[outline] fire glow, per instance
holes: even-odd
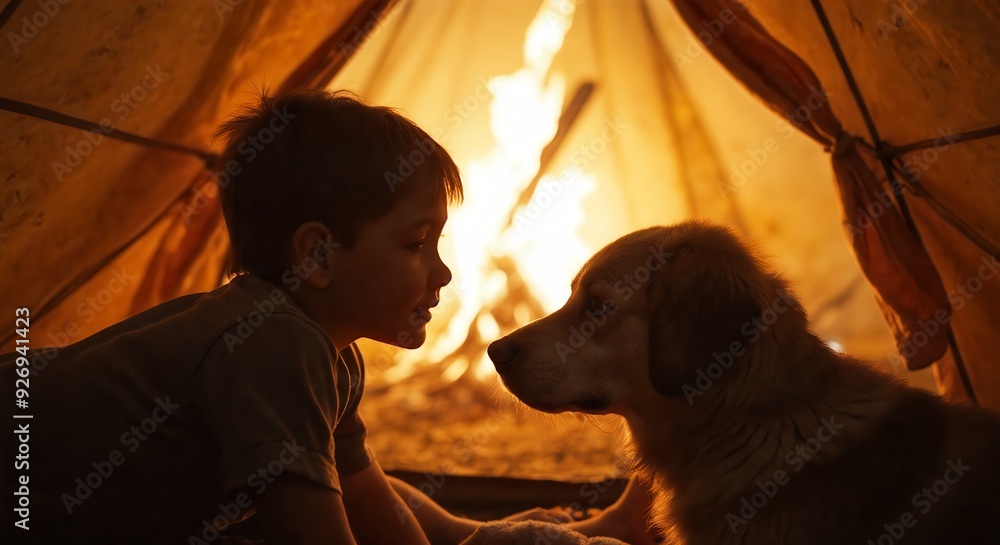
[[[593,250],[581,241],[575,230],[583,222],[582,202],[598,183],[593,177],[575,167],[538,177],[544,148],[557,136],[566,83],[559,73],[547,75],[572,23],[574,4],[552,0],[543,4],[528,28],[524,48],[524,66],[513,73],[491,78],[490,128],[495,145],[488,154],[461,165],[466,196],[463,205],[452,212],[441,248],[454,274],[454,284],[444,289],[434,324],[445,324],[445,330],[427,332],[434,341],[420,350],[402,353],[382,378],[392,384],[411,376],[422,366],[438,366],[443,384],[468,379],[480,383],[492,382],[496,374],[485,352],[488,343],[502,334],[557,309],[569,295],[569,280]]]

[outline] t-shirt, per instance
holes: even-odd
[[[326,333],[298,307],[284,291],[267,281],[247,274],[214,291],[172,299],[62,349],[30,378],[30,409],[33,419],[15,421],[30,425],[30,466],[26,472],[30,485],[30,531],[13,534],[43,542],[57,537],[79,543],[100,535],[100,542],[183,543],[211,542],[217,535],[215,528],[244,518],[254,511],[253,500],[283,473],[296,474],[340,492],[339,477],[366,469],[374,458],[366,444],[366,427],[358,411],[364,383],[364,365],[354,344],[338,351]],[[14,383],[16,353],[0,356],[0,377],[6,388]],[[16,444],[2,440],[5,481],[11,480]],[[5,522],[11,511],[13,482],[6,482],[2,500]]]

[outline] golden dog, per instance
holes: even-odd
[[[631,433],[638,471],[656,491],[653,521],[670,543],[697,545],[853,544],[862,545],[969,544],[1000,543],[1000,415],[972,408],[947,404],[935,395],[913,389],[863,363],[834,351],[808,330],[806,314],[781,277],[763,268],[753,252],[727,229],[696,221],[673,226],[649,228],[624,236],[592,256],[572,282],[572,294],[563,308],[493,343],[488,351],[506,387],[528,406],[547,412],[576,411],[623,415]]]

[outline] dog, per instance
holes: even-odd
[[[808,329],[806,313],[781,276],[763,266],[754,249],[726,228],[702,222],[687,222],[672,226],[647,228],[621,237],[596,253],[573,279],[571,295],[563,308],[492,343],[487,350],[506,388],[529,407],[551,413],[567,411],[621,415],[627,423],[637,474],[654,492],[652,523],[669,543],[692,545],[858,544],[863,545],[969,543],[1000,543],[1000,415],[968,406],[949,404],[931,393],[914,389],[858,360],[835,351]]]

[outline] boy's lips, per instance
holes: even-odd
[[[431,320],[432,316],[429,310],[425,308],[416,308],[412,313],[414,317],[418,320],[426,323]]]
[[[412,325],[418,325],[429,322],[431,320],[432,316],[429,309],[435,307],[439,304],[439,300],[435,297],[424,305],[416,308],[411,313],[411,320]]]

